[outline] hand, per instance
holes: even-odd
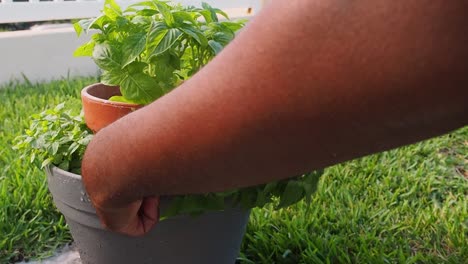
[[[152,194],[143,194],[142,185],[134,184],[135,176],[130,177],[128,172],[122,173],[123,169],[119,167],[123,162],[122,156],[116,155],[109,155],[108,148],[117,145],[121,148],[120,140],[116,142],[111,140],[114,137],[107,135],[113,131],[104,129],[95,135],[93,139],[87,147],[82,163],[82,180],[86,190],[100,220],[102,225],[108,230],[132,236],[140,236],[149,232],[159,219],[159,196]],[[108,168],[118,168],[120,169],[114,170]],[[116,129],[117,133],[122,129]],[[115,171],[121,174],[116,175]],[[125,150],[121,153],[127,153]]]
[[[102,206],[98,204],[94,204],[98,215],[102,223],[106,229],[131,236],[140,236],[149,232],[159,219],[159,197],[146,197],[142,199],[131,203],[127,206],[121,207],[116,207]]]

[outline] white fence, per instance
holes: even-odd
[[[6,32],[0,32],[0,88],[2,83],[6,83],[12,80],[21,80],[24,74],[31,81],[44,81],[68,76],[91,75],[97,73],[97,68],[90,58],[73,58],[73,51],[81,44],[88,40],[88,36],[77,37],[71,25],[56,25],[48,27],[39,27],[33,30]],[[92,17],[99,15],[105,0],[56,0],[48,1],[30,0],[26,2],[17,2],[13,0],[0,0],[0,23],[12,23],[38,21],[63,20]],[[249,17],[258,12],[263,4],[263,0],[206,0],[202,1],[192,0],[174,0],[174,2],[189,5],[200,6],[201,2],[206,2],[225,11],[232,17]],[[118,4],[124,7],[142,0],[116,0]]]
[[[13,23],[20,22],[43,21],[58,20],[93,17],[98,15],[103,5],[103,1],[99,0],[84,0],[66,1],[60,0],[46,1],[30,0],[27,2],[15,2],[12,0],[3,0],[0,4],[0,23]],[[119,4],[128,5],[137,1],[129,0],[127,1],[120,1]]]
[[[13,0],[0,0],[0,23],[8,23],[23,22],[38,21],[57,20],[81,18],[93,17],[98,15],[103,5],[104,0],[50,0],[46,1],[32,0],[21,2]],[[242,9],[246,10],[249,8],[256,10],[260,8],[262,1],[256,0],[204,0],[208,3],[221,9],[237,13],[241,12]],[[200,5],[202,1],[192,0],[175,0],[174,2],[186,5]],[[138,0],[121,0],[116,2],[123,7],[138,2]]]

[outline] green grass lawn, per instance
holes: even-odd
[[[327,169],[310,207],[302,202],[286,210],[275,211],[269,209],[253,210],[251,218],[241,251],[240,263],[467,263],[468,251],[468,126],[451,134],[406,147],[338,165]],[[19,158],[20,154],[11,149],[12,141],[26,126],[30,115],[57,104],[67,98],[77,98],[82,87],[96,81],[91,78],[57,81],[44,84],[12,84],[0,91],[0,264],[18,260],[48,257],[56,248],[72,241],[63,218],[54,207],[47,189],[44,173]]]

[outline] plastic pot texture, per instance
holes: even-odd
[[[80,176],[51,166],[46,169],[49,187],[55,204],[60,211],[64,215],[78,249],[83,263],[104,264],[110,263],[114,264],[123,263],[153,263],[176,264],[196,263],[211,264],[233,264],[238,256],[242,240],[249,217],[250,211],[237,208],[228,209],[224,211],[215,211],[196,216],[178,216],[160,221],[147,235],[140,237],[131,237],[111,232],[102,228],[94,209],[87,195]],[[170,198],[161,198],[161,211],[170,203]]]

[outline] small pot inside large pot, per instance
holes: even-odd
[[[144,106],[142,105],[125,103],[123,102],[118,102],[107,100],[113,96],[121,95],[119,87],[115,86],[109,86],[99,83],[97,83],[84,88],[81,92],[81,95],[84,113],[85,121],[88,127],[94,132],[96,132],[113,122],[122,117]]]

